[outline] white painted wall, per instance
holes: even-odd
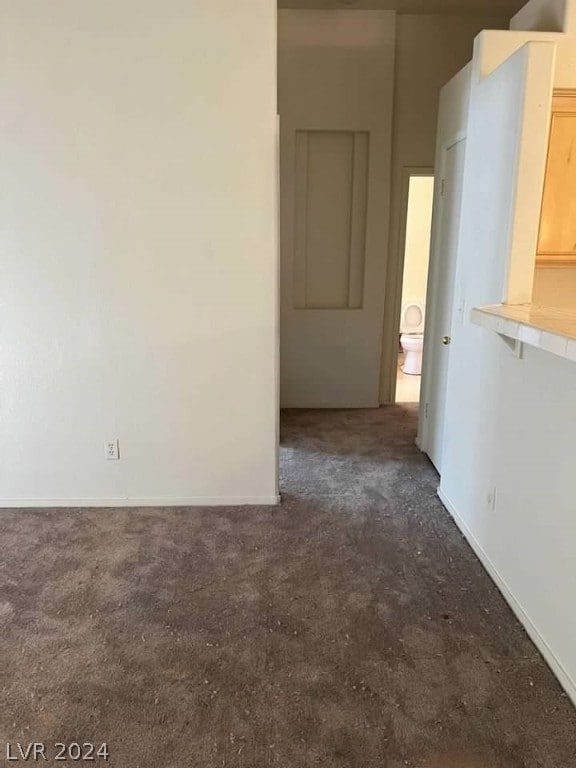
[[[555,88],[571,88],[576,80],[576,60],[574,56],[574,36],[564,33],[551,32],[499,31],[491,31],[485,30],[477,36],[474,42],[474,76],[478,78],[486,77],[506,60],[529,40],[536,42],[554,42],[556,49],[555,82]]]
[[[482,15],[445,16],[435,15],[398,15],[396,27],[396,47],[395,88],[390,219],[390,230],[385,288],[385,311],[384,318],[380,402],[387,403],[394,402],[397,349],[397,336],[400,313],[402,269],[402,218],[405,213],[404,183],[404,168],[433,168],[435,158],[435,144],[440,88],[471,59],[474,37],[483,29],[506,29],[510,20],[506,17],[487,13]]]
[[[574,19],[573,11],[568,0],[531,0],[521,8],[511,20],[510,30],[530,30],[546,32],[560,32],[567,31]]]
[[[426,176],[412,176],[409,183],[408,206],[404,255],[404,266],[402,288],[402,303],[409,301],[416,301],[425,302],[426,296],[431,231],[432,208],[434,185],[434,177]]]
[[[576,368],[573,363],[525,346],[522,358],[515,357],[506,343],[497,335],[471,324],[469,317],[471,307],[501,301],[526,283],[520,269],[533,270],[540,204],[537,192],[541,189],[547,146],[547,114],[553,85],[561,83],[567,69],[555,67],[555,42],[525,43],[486,78],[472,78],[457,283],[457,301],[450,356],[443,469],[440,495],[572,698],[576,701],[576,614],[573,609],[576,569],[573,547],[576,527],[572,470],[576,446]],[[490,35],[485,36],[482,55],[500,55],[502,39],[494,32],[496,51],[490,51]],[[519,272],[509,289],[511,259]]]
[[[276,497],[276,316],[277,312],[275,3],[271,0],[167,1],[59,0],[0,0],[2,26],[0,52],[0,179],[1,296],[0,321],[1,370],[0,505],[272,502]],[[121,461],[103,460],[103,441],[119,438]]]

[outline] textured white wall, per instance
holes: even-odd
[[[538,42],[522,46],[487,78],[472,81],[468,127],[460,245],[456,282],[456,302],[448,378],[445,439],[440,494],[570,695],[576,700],[576,655],[573,640],[576,630],[576,614],[573,609],[576,564],[570,544],[576,535],[573,483],[570,479],[576,446],[576,366],[568,361],[525,346],[522,358],[515,357],[502,337],[470,323],[470,308],[505,299],[510,257],[526,247],[529,254],[535,253],[540,200],[532,192],[541,188],[547,148],[547,122],[542,120],[542,109],[549,109],[554,69],[554,42]],[[530,169],[532,190],[518,183]]]
[[[0,52],[0,176],[1,300],[0,505],[63,503],[150,503],[270,501],[276,497],[276,131],[275,4],[272,0],[158,1],[72,0],[0,0],[2,26]],[[103,441],[119,438],[121,461],[103,460]]]

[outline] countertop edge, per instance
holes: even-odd
[[[483,307],[476,307],[471,310],[471,321],[477,325],[506,337],[546,351],[574,362],[576,362],[576,339],[569,335],[564,335],[560,332],[548,330],[528,322],[510,318],[504,315],[506,305],[490,305]],[[502,306],[502,314],[498,313],[498,308]]]

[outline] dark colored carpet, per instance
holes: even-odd
[[[0,765],[6,743],[46,742],[48,765],[54,765],[54,741],[107,742],[113,768],[247,768],[328,766],[358,768],[564,768],[576,767],[576,712],[437,500],[435,471],[414,446],[415,408],[396,407],[377,411],[295,411],[284,413],[281,461],[284,501],[280,508],[0,511]]]

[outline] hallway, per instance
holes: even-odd
[[[287,411],[282,418],[281,477],[284,501],[281,507],[108,510],[17,510],[0,512],[0,739],[6,741],[107,741],[112,768],[266,768],[310,768],[572,768],[576,763],[576,712],[436,498],[437,473],[414,446],[416,408],[410,405],[367,411]]]

